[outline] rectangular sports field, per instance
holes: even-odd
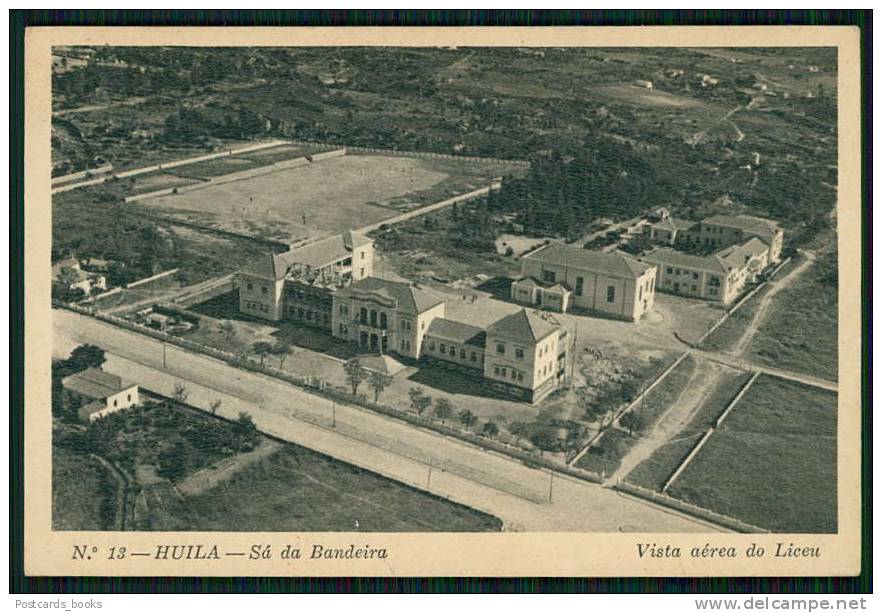
[[[489,185],[492,179],[513,171],[513,165],[506,163],[369,154],[349,154],[344,156],[315,161],[306,165],[219,184],[188,192],[143,200],[139,204],[194,222],[236,232],[283,240],[332,234],[351,228],[356,229],[385,221],[404,213]],[[256,163],[243,160],[246,167]]]
[[[725,420],[668,491],[672,496],[776,532],[829,533],[837,530],[837,397],[835,393],[798,383],[761,375],[748,390]]]

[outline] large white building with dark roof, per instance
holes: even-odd
[[[239,271],[238,277],[240,313],[274,321],[285,319],[328,328],[331,324],[332,295],[335,291],[373,275],[374,243],[362,234],[351,231],[299,246],[280,254],[268,254],[252,262]]]
[[[369,351],[393,352],[405,357],[417,359],[421,357],[423,338],[434,319],[445,316],[445,301],[434,293],[413,284],[393,281],[377,277],[367,277],[333,293],[332,336],[350,341]]]
[[[635,322],[654,307],[655,282],[655,268],[621,252],[606,253],[553,242],[522,257],[522,277],[514,282],[511,289],[511,296],[514,301],[564,312],[576,307],[607,316]]]

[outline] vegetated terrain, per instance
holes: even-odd
[[[642,430],[649,431],[655,422],[684,392],[698,365],[694,357],[689,354],[655,386],[633,410],[640,415]],[[640,432],[630,432],[610,426],[601,437],[579,460],[575,466],[598,473],[603,472],[607,475],[614,473],[627,453],[632,449],[639,439]]]
[[[53,237],[52,260],[56,261],[67,257],[90,258],[102,258],[110,261],[110,267],[106,274],[109,286],[122,285],[173,268],[182,268],[177,279],[183,284],[191,284],[234,271],[247,262],[268,251],[268,247],[248,241],[219,237],[145,218],[122,206],[93,203],[88,189],[81,189],[54,195],[53,201],[52,233]]]
[[[811,374],[830,380],[838,380],[838,259],[835,248],[820,256],[812,266],[788,288],[776,296],[751,343],[749,349],[752,359],[768,365]]]
[[[714,384],[714,388],[701,404],[685,427],[627,475],[627,481],[651,489],[660,490],[677,468],[719,416],[750,378],[750,374],[740,371],[732,370],[723,374]]]
[[[100,157],[121,168],[140,160],[171,159],[193,149],[208,150],[233,140],[283,138],[372,147],[531,160],[531,171],[503,186],[500,204],[529,235],[578,237],[600,217],[627,218],[655,206],[669,206],[677,216],[693,218],[712,212],[753,212],[783,222],[791,246],[802,243],[824,228],[835,198],[836,170],[836,57],[834,49],[699,49],[483,48],[479,49],[389,48],[192,48],[80,47],[64,51],[84,58],[53,74],[53,109],[101,108],[97,111],[68,113],[53,122],[53,161],[59,173],[84,168]],[[642,88],[636,80],[652,81],[653,89]]]
[[[301,447],[286,444],[282,449],[271,456],[238,472],[233,478],[202,494],[177,500],[166,505],[152,509],[151,523],[154,530],[243,531],[326,531],[419,532],[425,531],[460,532],[499,531],[502,524],[494,517],[416,490]]]
[[[825,533],[836,532],[837,526],[837,398],[835,393],[797,383],[761,375],[667,492],[672,496],[776,532]]]
[[[116,485],[114,479],[99,462],[83,450],[76,450],[65,446],[53,445],[52,450],[52,529],[61,531],[104,530],[113,528]]]

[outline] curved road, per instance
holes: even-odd
[[[104,347],[108,357],[104,370],[138,382],[147,389],[170,395],[177,381],[186,385],[189,404],[206,409],[214,399],[222,399],[219,415],[234,418],[241,410],[250,413],[261,431],[498,516],[508,530],[595,532],[718,532],[721,528],[594,484],[556,474],[552,479],[548,471],[526,467],[522,462],[362,409],[337,404],[335,411],[330,401],[274,379],[168,345],[164,369],[162,342],[70,311],[57,309],[53,311],[54,356],[66,356],[75,345],[88,342]],[[546,502],[551,487],[553,503]],[[330,425],[335,415],[336,427]]]

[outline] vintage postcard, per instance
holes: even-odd
[[[25,568],[27,575],[182,576],[757,576],[855,575],[860,569],[861,168],[859,31],[848,27],[458,28],[207,28],[47,27],[26,31],[26,329]]]

